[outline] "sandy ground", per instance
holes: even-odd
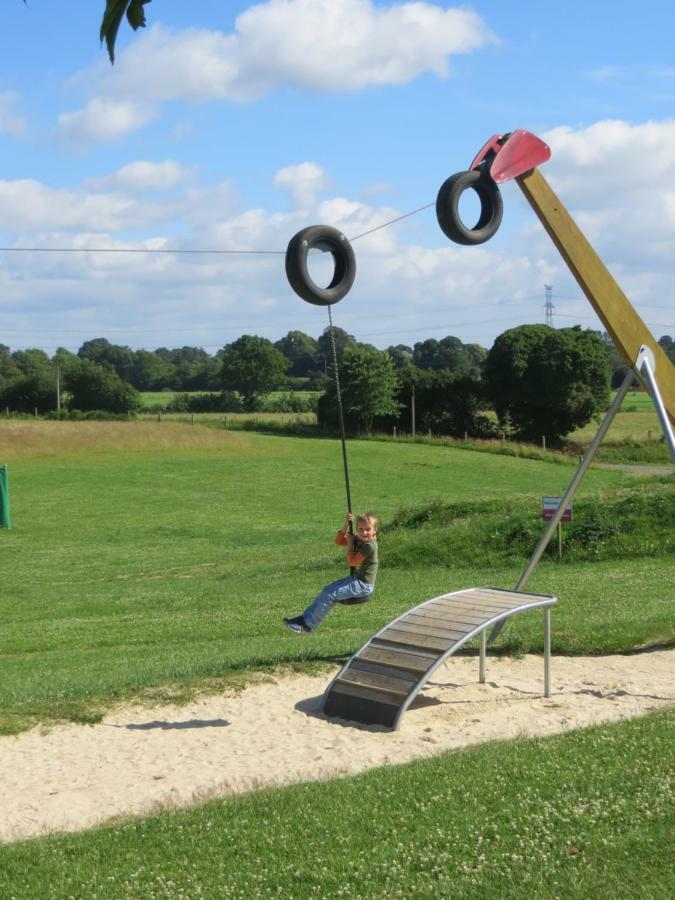
[[[290,676],[255,685],[236,695],[203,697],[187,706],[154,708],[128,707],[114,710],[98,726],[59,726],[44,734],[38,728],[18,736],[0,738],[0,840],[5,842],[58,830],[81,830],[118,815],[140,815],[157,809],[184,807],[214,796],[224,796],[265,786],[336,777],[387,764],[395,764],[494,739],[548,734],[636,715],[675,703],[674,651],[657,651],[635,655],[582,658],[553,658],[551,698],[543,698],[543,659],[531,655],[520,660],[488,659],[487,684],[477,684],[478,666],[476,658],[454,658],[438,670],[403,718],[399,732],[353,725],[320,715],[321,699],[330,677]]]

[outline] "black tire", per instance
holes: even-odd
[[[315,305],[325,306],[334,304],[343,298],[351,289],[356,273],[356,263],[353,250],[347,238],[336,229],[329,226],[317,225],[300,230],[290,241],[286,252],[285,263],[286,275],[293,290],[305,301]],[[331,252],[334,262],[334,273],[329,285],[324,288],[319,287],[312,279],[309,273],[307,263],[308,254],[313,248]]]
[[[472,170],[451,175],[443,184],[438,193],[436,203],[436,213],[439,225],[447,237],[457,243],[465,245],[474,245],[486,242],[496,233],[502,220],[503,204],[499,188],[489,175],[478,170]],[[462,221],[459,214],[459,201],[463,192],[469,188],[473,189],[479,197],[481,208],[479,219],[472,228],[468,228]]]

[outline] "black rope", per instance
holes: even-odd
[[[339,425],[340,429],[343,461],[348,512],[352,512],[348,464],[343,410],[338,369],[337,353],[334,333],[334,329],[331,310],[331,305],[327,305],[329,321],[329,330],[332,349],[335,378],[338,412]],[[353,526],[350,521],[349,528],[350,533],[353,534]]]

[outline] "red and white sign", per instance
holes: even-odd
[[[561,504],[563,497],[542,497],[542,518],[547,521],[553,518]],[[566,507],[561,517],[560,522],[568,522],[572,520],[572,505]]]

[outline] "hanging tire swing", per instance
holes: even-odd
[[[329,332],[331,341],[344,474],[347,508],[351,514],[352,509],[343,407],[341,395],[337,355],[331,305],[342,299],[352,287],[356,272],[356,263],[353,250],[347,238],[338,230],[329,226],[317,225],[300,230],[289,242],[286,253],[285,264],[287,278],[295,293],[308,303],[328,307]],[[332,253],[334,264],[333,276],[327,288],[320,288],[310,276],[307,261],[310,250],[319,250]],[[358,598],[339,601],[344,604],[364,602],[369,598]],[[348,529],[354,534],[351,521]]]
[[[483,243],[490,239],[497,231],[501,222],[503,213],[503,204],[499,189],[488,173],[478,169],[462,172],[450,176],[443,184],[438,193],[436,203],[436,212],[438,223],[447,237],[457,243],[465,245],[474,245]],[[471,189],[477,194],[480,201],[480,215],[475,225],[469,229],[462,220],[459,211],[459,202],[462,195],[467,189]]]
[[[315,305],[328,306],[341,300],[349,291],[353,284],[356,272],[356,263],[353,250],[347,238],[338,230],[329,226],[317,225],[300,230],[290,241],[286,252],[285,265],[287,278],[294,291],[305,301]],[[333,277],[325,289],[316,284],[309,273],[308,264],[308,255],[313,249],[331,253],[334,263]]]

